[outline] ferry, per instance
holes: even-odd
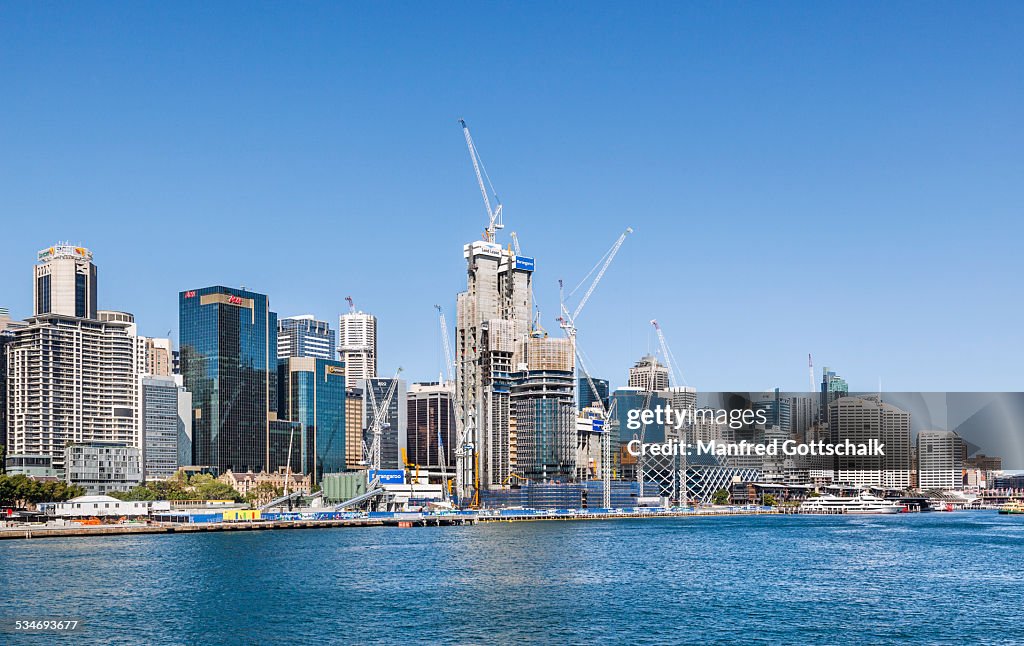
[[[998,511],[999,514],[1024,514],[1024,502],[1018,501],[1011,501],[1000,507]]]
[[[806,513],[833,514],[894,514],[906,510],[902,505],[864,493],[853,497],[842,497],[827,495],[808,499],[801,503],[800,508],[801,512]]]

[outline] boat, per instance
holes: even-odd
[[[998,513],[1001,514],[1024,514],[1024,502],[1020,501],[1010,501],[999,508]]]
[[[835,514],[894,514],[906,510],[903,505],[876,497],[870,494],[863,493],[852,497],[842,497],[830,495],[824,495],[803,501],[800,506],[800,511],[804,513]]]

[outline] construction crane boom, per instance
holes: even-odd
[[[355,311],[354,301],[352,297],[353,296],[346,296],[345,299],[348,304],[350,313],[354,313]]]
[[[653,319],[650,322],[656,331],[660,347],[670,378],[676,380],[680,383],[685,384],[685,379],[682,378],[682,373],[678,371],[678,365],[668,345],[663,331],[657,320]]]
[[[577,318],[592,295],[624,242],[627,236],[633,232],[632,227],[628,227],[618,238],[610,250],[606,253],[604,262],[600,269],[581,299],[574,311],[570,315],[563,301],[562,305],[562,312],[569,325],[574,326]]]
[[[454,360],[450,340],[447,333],[447,323],[442,309],[440,305],[435,305],[435,309],[438,311],[439,323],[445,358],[445,366],[447,373],[448,381],[454,381],[455,375]]]
[[[461,126],[471,158],[474,171],[484,202],[489,221],[488,227],[485,231],[487,242],[495,242],[495,230],[503,228],[502,217],[502,206],[495,192],[494,196],[496,206],[492,209],[491,202],[484,179],[486,172],[465,120],[460,118],[459,122]],[[489,176],[486,183],[490,183]],[[493,194],[493,185],[491,189]]]

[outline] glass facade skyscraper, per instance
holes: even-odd
[[[301,461],[303,473],[312,474],[314,483],[320,483],[324,473],[336,473],[346,470],[346,378],[344,365],[341,361],[304,357],[290,357],[279,362],[280,416],[302,424],[302,450]]]
[[[269,310],[269,299],[263,294],[221,286],[184,291],[179,294],[181,370],[186,388],[193,393],[193,464],[215,467],[220,471],[272,470],[277,466],[270,463],[270,411],[277,411],[276,341],[277,315]]]
[[[607,411],[610,404],[609,394],[610,390],[608,380],[591,377],[594,387],[592,388],[586,377],[579,377],[577,385],[578,399],[578,406],[580,410],[589,406],[595,406],[599,398]],[[597,397],[594,393],[595,387],[597,391]]]
[[[277,344],[279,361],[290,357],[309,357],[330,360],[336,359],[336,346],[334,333],[326,321],[317,321],[311,314],[281,318],[278,325],[278,340]]]

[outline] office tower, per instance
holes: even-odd
[[[34,316],[40,316],[50,314],[82,318],[97,319],[97,270],[92,261],[92,253],[86,248],[63,244],[58,244],[38,252],[36,265],[34,269]]]
[[[381,469],[396,469],[405,468],[401,452],[406,449],[407,407],[407,394],[405,381],[399,379],[393,396],[386,411],[380,420],[381,438]],[[377,420],[375,409],[382,405],[395,378],[375,378],[361,381],[356,385],[363,391],[363,418],[366,422],[363,437],[363,441],[368,448],[372,446],[374,425]]]
[[[180,377],[153,375],[143,375],[140,380],[140,424],[142,440],[142,476],[145,481],[171,478],[181,465],[179,443],[184,430],[188,425],[190,435],[191,410],[182,411],[178,400],[184,390],[180,383]],[[184,411],[185,418],[180,417]]]
[[[585,376],[580,376],[577,381],[578,403],[578,408],[581,412],[585,407],[596,406],[599,399],[603,404],[606,410],[610,404],[609,392],[610,393],[608,380],[591,377],[590,381],[592,382],[597,391],[597,397],[594,392]]]
[[[962,458],[963,441],[955,432],[949,431],[923,430],[918,433],[916,443],[918,487],[923,490],[933,489],[948,490],[963,488],[962,473],[964,466]]]
[[[826,366],[823,369],[823,374],[820,393],[820,410],[825,422],[829,421],[830,404],[838,398],[847,396],[849,392],[847,382]]]
[[[809,434],[814,424],[815,399],[811,397],[799,396],[794,396],[789,398],[792,422],[791,429],[794,438],[804,442],[809,441]]]
[[[66,460],[66,473],[65,480],[69,483],[83,487],[89,495],[102,495],[117,491],[127,491],[142,483],[141,451],[138,446],[121,442],[87,441],[68,445],[65,452]]]
[[[347,470],[358,470],[365,469],[367,465],[364,453],[363,436],[365,425],[365,420],[363,408],[363,390],[355,388],[346,388],[345,399],[345,409],[346,445],[345,454]]]
[[[830,428],[832,443],[841,444],[847,440],[854,444],[866,444],[873,439],[884,444],[884,456],[856,457],[843,456],[836,459],[836,477],[838,482],[857,486],[866,485],[905,490],[910,484],[910,414],[882,401],[876,394],[858,397],[841,397],[831,402],[829,409]]]
[[[258,471],[276,468],[270,459],[271,447],[271,411],[277,411],[276,313],[270,310],[267,296],[250,291],[218,286],[179,292],[181,370],[185,386],[193,395],[193,464],[214,467],[220,471]]]
[[[336,360],[335,347],[336,340],[328,322],[315,320],[314,316],[308,314],[280,319],[278,326],[278,341],[277,345],[278,359],[282,360],[292,357],[304,357],[328,360]]]
[[[441,383],[411,383],[408,393],[406,442],[409,460],[423,468],[438,469],[441,465],[438,437],[440,433],[445,465],[450,470],[454,468],[454,457],[453,448],[456,441],[453,383],[449,382]]]
[[[456,350],[456,388],[463,406],[461,426],[469,436],[474,455],[466,455],[457,478],[463,483],[463,495],[478,478],[482,489],[501,487],[510,478],[512,453],[510,417],[510,375],[527,357],[515,356],[520,345],[530,334],[532,307],[530,288],[534,266],[534,259],[516,255],[495,242],[477,241],[463,246],[463,254],[467,264],[467,290],[457,295]]]
[[[73,479],[78,476],[69,472],[66,448],[70,445],[116,444],[138,449],[141,445],[139,421],[139,377],[145,366],[145,346],[137,336],[132,315],[97,310],[97,271],[90,252],[83,247],[57,246],[39,251],[34,269],[33,288],[36,315],[19,325],[4,324],[15,336],[6,343],[8,454],[27,462],[48,461],[54,471]]]
[[[752,404],[752,411],[762,411],[766,421],[763,425],[765,429],[776,427],[780,433],[785,435],[788,440],[792,432],[792,412],[790,398],[781,396],[780,390],[777,388],[770,392],[763,393],[761,397]]]
[[[646,391],[657,391],[669,389],[670,380],[667,366],[663,365],[652,355],[644,355],[629,371],[628,387],[637,388]]]
[[[300,463],[304,465],[302,473],[311,474],[314,485],[320,483],[324,473],[336,473],[346,470],[346,403],[345,366],[340,361],[320,358],[293,356],[279,361],[280,416],[302,423],[303,451]]]
[[[360,380],[372,379],[377,376],[377,321],[375,316],[361,311],[351,311],[339,317],[338,351],[340,355],[340,360],[345,364],[347,387],[354,388]]]
[[[522,477],[535,481],[567,481],[575,478],[577,453],[576,414],[574,399],[574,361],[572,343],[568,338],[531,337],[524,341],[520,354],[526,357],[526,370],[513,372],[511,391],[511,410],[515,420],[516,438],[516,472]]]

